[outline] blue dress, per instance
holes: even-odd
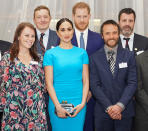
[[[83,64],[87,64],[89,63],[88,56],[85,50],[84,49],[73,46],[73,48],[69,49],[63,49],[58,46],[56,47],[51,49],[47,51],[46,52],[44,56],[43,65],[46,66],[53,66],[53,85],[59,102],[61,103],[63,100],[73,104],[75,107],[79,104],[81,104],[83,92],[82,74],[83,68]],[[83,131],[83,127],[85,119],[86,107],[86,106],[78,113],[76,117],[73,118],[69,117],[65,118],[60,118],[56,116],[55,111],[55,107],[51,99],[52,98],[49,98],[49,102],[48,109],[50,117],[50,119],[52,127],[52,131]]]

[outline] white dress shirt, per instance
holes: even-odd
[[[134,33],[131,33],[133,34],[129,37],[127,38],[130,38],[128,42],[129,47],[130,51],[133,51],[133,47],[134,37]],[[120,33],[120,38],[122,43],[122,47],[125,48],[126,44],[126,40],[123,39],[126,38],[126,37],[121,34]]]
[[[88,32],[88,28],[86,29],[82,32],[81,32],[77,29],[75,27],[75,32],[78,45],[79,48],[80,46],[80,39],[81,33],[83,33],[83,37],[85,46],[85,50],[87,46]]]
[[[46,51],[48,41],[49,33],[49,29],[47,29],[44,33],[45,35],[43,37],[43,44],[45,48]],[[37,34],[38,40],[40,40],[41,34],[41,33],[37,28],[36,31],[37,29]]]

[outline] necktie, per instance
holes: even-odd
[[[45,48],[43,44],[43,36],[46,34],[42,33],[41,32],[40,41],[39,42],[41,47],[42,53],[43,55],[45,52]]]
[[[114,55],[114,51],[110,51],[109,50],[108,55],[109,60],[108,60],[110,67],[110,71],[111,69],[112,74],[114,74],[115,62],[115,60],[113,56]]]
[[[126,42],[125,48],[129,50],[130,50],[129,47],[128,42],[130,38],[123,38]]]
[[[83,35],[85,33],[81,33],[80,38],[80,48],[86,49],[85,48],[85,47]]]

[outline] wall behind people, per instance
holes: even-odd
[[[11,0],[4,0],[6,1],[1,1],[0,16],[0,39],[12,42],[12,37],[14,33],[16,26],[19,23],[23,21],[28,21],[32,23],[33,23],[32,18],[33,14],[33,10],[36,6],[40,5],[44,5],[48,6],[51,12],[52,20],[50,25],[51,29],[55,29],[55,25],[57,21],[54,19],[59,19],[63,17],[67,17],[71,19],[71,10],[74,4],[80,1],[86,2],[90,5],[91,11],[90,29],[94,31],[99,31],[99,27],[102,22],[107,19],[112,19],[117,20],[117,16],[119,11],[123,8],[128,7],[130,7],[134,9],[137,15],[137,18],[135,28],[135,32],[139,34],[146,35],[148,34],[148,16],[147,18],[148,12],[148,8],[145,8],[148,4],[147,0],[118,0],[69,0],[39,0],[16,0],[12,2]]]

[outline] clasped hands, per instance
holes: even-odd
[[[77,106],[73,108],[74,114],[72,115],[66,110],[62,107],[60,106],[62,105],[58,105],[56,108],[57,112],[57,116],[63,118],[67,118],[69,116],[70,117],[74,117],[81,111],[84,106],[83,104],[81,104],[77,105]]]
[[[117,120],[121,120],[122,118],[122,113],[121,115],[122,109],[119,105],[113,105],[109,107],[107,111],[108,115],[113,119]]]

